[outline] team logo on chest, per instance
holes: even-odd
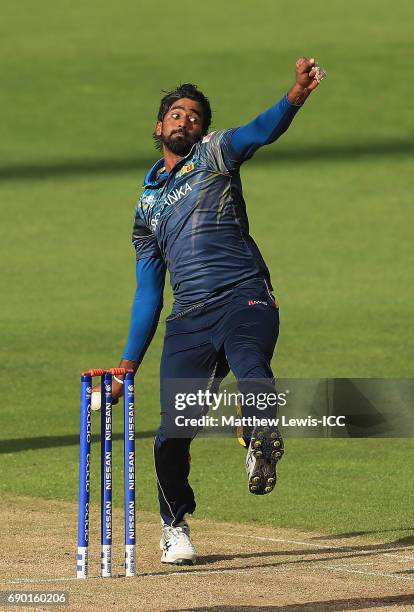
[[[190,162],[190,163],[184,165],[181,169],[176,175],[176,177],[180,177],[194,170],[195,169],[195,165],[194,162]]]

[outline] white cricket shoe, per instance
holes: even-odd
[[[181,521],[178,525],[174,527],[167,525],[161,520],[163,530],[160,542],[160,549],[162,552],[161,563],[169,563],[177,565],[192,565],[195,563],[197,554],[195,548],[190,539],[190,531],[189,526],[185,520]]]

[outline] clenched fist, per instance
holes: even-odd
[[[303,103],[313,90],[317,88],[321,80],[326,77],[326,72],[321,68],[314,58],[309,59],[305,57],[300,57],[296,63],[296,83],[288,93],[288,99],[291,104],[300,105]]]

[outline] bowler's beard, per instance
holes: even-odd
[[[161,134],[160,139],[163,145],[167,147],[171,152],[182,157],[186,156],[190,151],[192,147],[198,139],[198,136],[191,136],[184,130],[174,130],[169,136],[165,136]]]

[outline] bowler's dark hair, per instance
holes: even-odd
[[[191,83],[185,83],[177,86],[173,91],[167,92],[161,100],[157,118],[158,121],[162,121],[165,115],[174,103],[179,99],[186,98],[199,102],[202,108],[203,113],[202,120],[202,135],[206,135],[211,122],[212,112],[209,100],[197,87],[197,86]],[[159,138],[154,132],[154,136],[155,146],[160,150],[162,144]]]

